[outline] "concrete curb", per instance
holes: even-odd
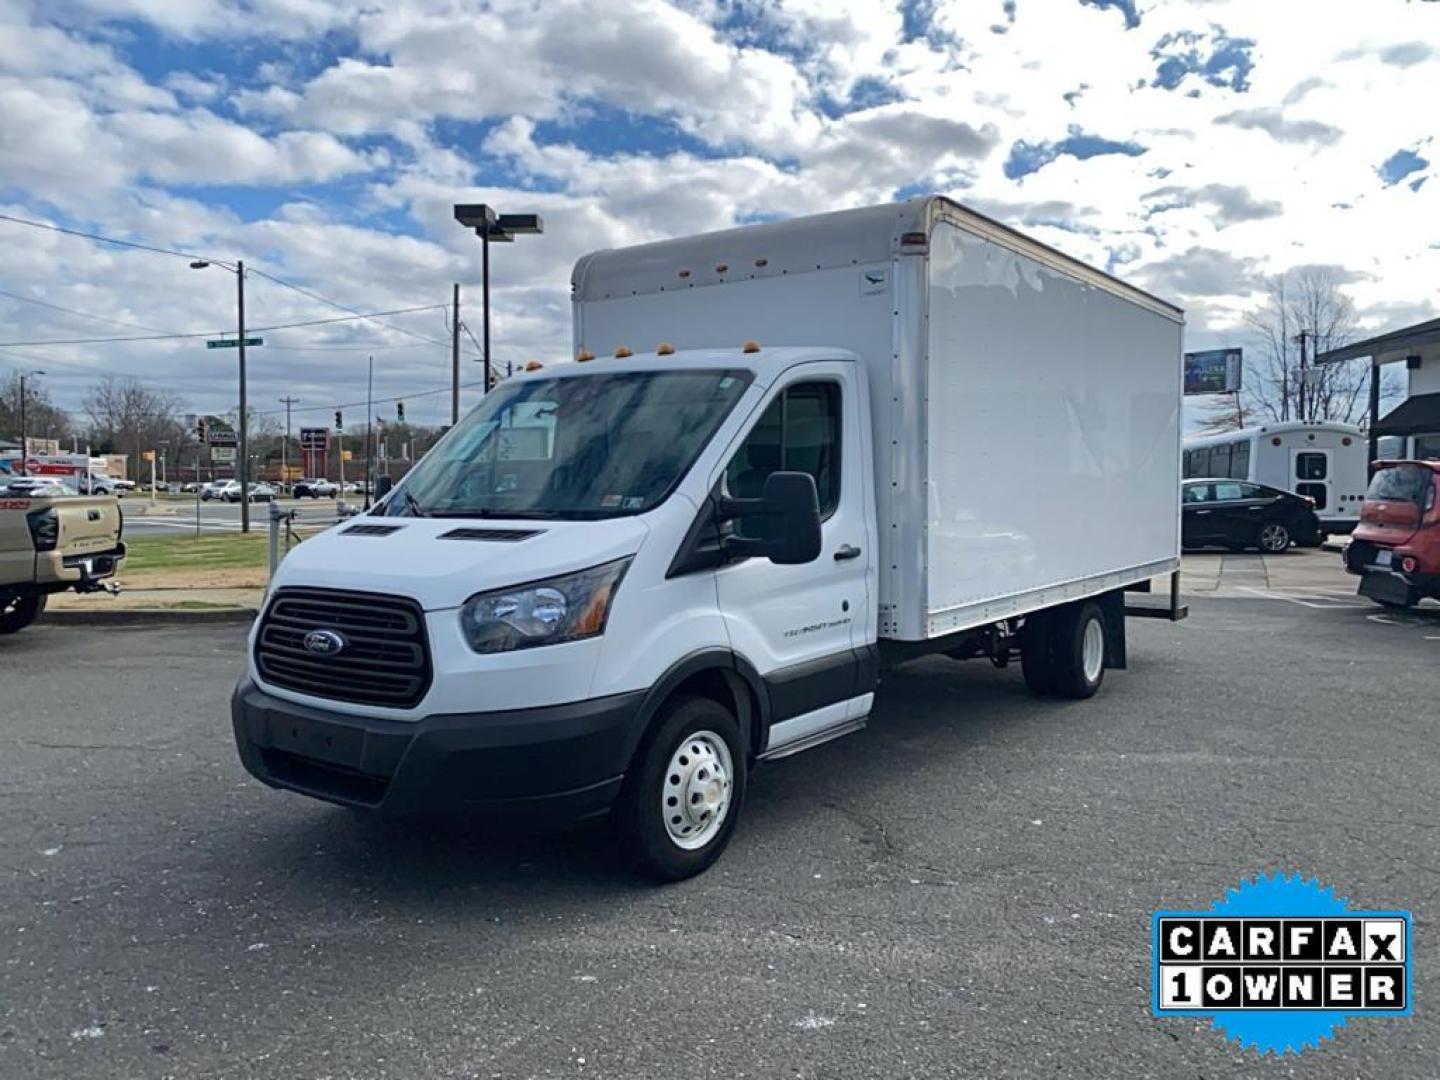
[[[213,609],[135,609],[103,610],[63,609],[44,612],[36,624],[109,626],[177,624],[248,624],[256,618],[258,610],[246,608],[217,608]]]

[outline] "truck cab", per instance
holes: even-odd
[[[116,497],[44,493],[32,495],[11,495],[0,492],[0,634],[14,633],[28,626],[43,612],[48,595],[71,590],[81,593],[101,591],[124,562],[123,516]]]

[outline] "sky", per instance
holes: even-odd
[[[247,278],[248,325],[260,327],[419,307],[408,314],[272,331],[249,357],[253,407],[280,414],[279,396],[297,397],[296,425],[330,422],[334,406],[365,400],[367,357],[374,356],[376,397],[404,397],[411,422],[448,421],[449,337],[444,306],[461,282],[463,323],[480,337],[479,243],[451,217],[457,201],[543,215],[546,232],[493,250],[492,329],[497,363],[563,359],[570,351],[569,270],[583,252],[753,222],[941,192],[1186,307],[1188,349],[1247,344],[1243,313],[1255,305],[1265,276],[1304,266],[1335,266],[1368,329],[1388,329],[1440,314],[1440,121],[1440,1],[1409,0],[737,0],[0,0],[0,214],[249,265],[270,274]],[[220,267],[0,221],[0,369],[38,369],[57,403],[77,411],[87,387],[106,372],[147,378],[203,413],[234,407],[234,351],[205,349],[203,339],[47,345],[38,342],[165,333],[207,334],[233,328],[235,278]],[[465,406],[479,395],[478,347],[464,338]]]

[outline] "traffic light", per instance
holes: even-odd
[[[343,430],[343,422],[342,411],[337,409],[335,412],[335,427],[338,432]]]
[[[396,406],[396,410],[397,422],[402,424],[405,423],[405,413],[403,401],[397,401]]]
[[[207,442],[208,438],[208,425],[207,420],[204,416],[197,418],[196,425],[196,434],[197,438],[202,444]]]

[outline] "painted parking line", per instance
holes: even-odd
[[[1247,586],[1237,586],[1238,590],[1266,599],[1285,601],[1309,608],[1324,610],[1369,608],[1371,605],[1352,596],[1341,594],[1327,594],[1322,590],[1315,590],[1309,595],[1295,595],[1300,589],[1283,590],[1275,589],[1263,589]]]

